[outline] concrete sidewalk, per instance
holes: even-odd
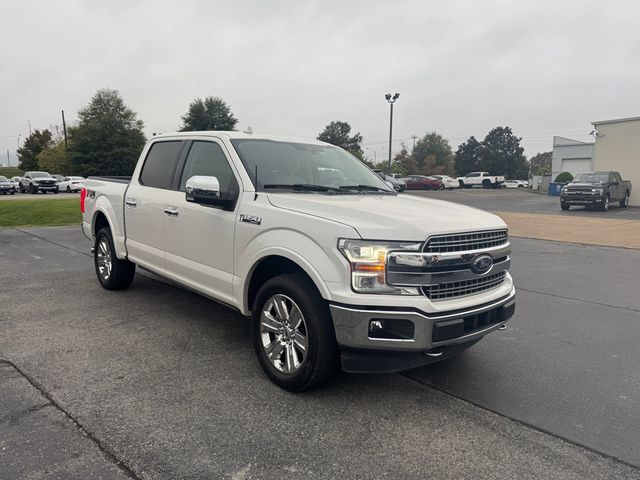
[[[572,217],[568,216],[535,214],[498,211],[496,212],[509,226],[510,236],[584,244],[640,249],[640,220],[601,218],[590,218],[582,216]]]

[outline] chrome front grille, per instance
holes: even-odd
[[[426,253],[445,253],[466,251],[484,249],[503,245],[508,242],[508,234],[506,230],[489,231],[459,234],[443,235],[430,237],[422,251]]]
[[[430,300],[442,300],[475,294],[498,287],[505,281],[506,271],[503,271],[496,274],[469,280],[442,283],[435,285],[430,285],[422,287],[423,292]]]

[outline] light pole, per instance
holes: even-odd
[[[389,140],[389,149],[388,170],[388,174],[391,175],[392,148],[392,136],[393,114],[393,105],[398,98],[400,94],[398,93],[390,94],[392,93],[388,93],[384,95],[386,99],[390,105],[390,117]]]

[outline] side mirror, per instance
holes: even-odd
[[[211,176],[192,176],[187,181],[185,187],[185,197],[186,201],[202,204],[211,205],[221,205],[219,180],[215,177]]]
[[[619,182],[617,181],[613,181],[612,184],[614,186],[618,186],[619,184]]]

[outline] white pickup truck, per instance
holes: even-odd
[[[417,196],[399,195],[360,161],[340,148],[321,142],[230,132],[184,132],[153,137],[146,145],[131,178],[90,177],[81,192],[82,230],[92,241],[95,267],[99,283],[108,290],[126,289],[133,281],[136,265],[185,286],[251,317],[255,350],[261,366],[273,382],[290,391],[308,390],[329,379],[338,368],[352,372],[398,371],[442,360],[468,347],[493,330],[502,329],[515,310],[515,290],[509,273],[510,249],[506,225],[498,216],[465,206]]]
[[[505,182],[505,178],[502,176],[493,176],[488,173],[490,172],[470,172],[470,173],[457,179],[460,188],[471,188],[476,185],[485,188],[498,188]]]

